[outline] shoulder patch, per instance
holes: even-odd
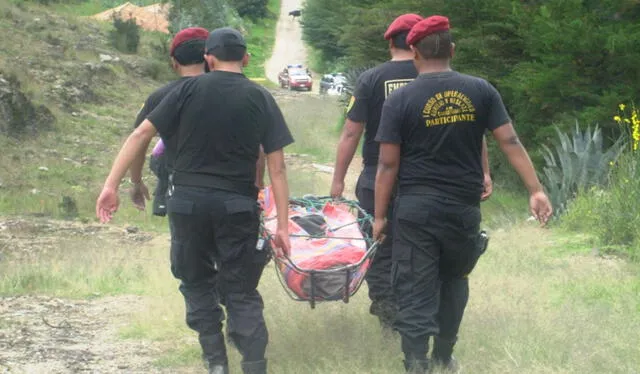
[[[352,95],[346,109],[346,112],[349,112],[352,108],[355,103],[356,97]]]

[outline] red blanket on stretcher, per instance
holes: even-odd
[[[291,236],[291,247],[290,260],[298,267],[305,270],[304,272],[297,271],[285,261],[279,262],[279,268],[290,290],[300,297],[306,299],[310,298],[311,286],[308,271],[332,269],[359,263],[367,253],[367,245],[358,223],[358,218],[351,210],[347,204],[330,201],[320,206],[322,207],[289,204],[289,232]],[[350,289],[359,283],[369,265],[367,259],[361,266],[351,270],[348,280],[345,273],[337,274],[324,273],[314,275],[314,296],[323,299],[333,299],[340,298],[347,283]],[[268,186],[258,196],[264,212],[264,227],[270,233],[275,233],[277,225],[275,203],[271,190]]]

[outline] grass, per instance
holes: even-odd
[[[314,95],[302,94],[293,98],[287,98],[279,101],[279,105],[284,114],[285,118],[296,142],[287,148],[287,152],[310,155],[318,162],[332,162],[335,157],[335,148],[340,134],[335,129],[335,121],[340,115],[342,109],[333,99]]]
[[[493,229],[507,228],[516,223],[524,221],[529,217],[528,198],[527,194],[517,194],[511,191],[494,185],[494,191],[491,197],[486,201],[481,203],[483,222],[483,226]]]
[[[457,355],[468,373],[629,373],[640,365],[637,345],[632,343],[640,325],[639,268],[617,259],[593,257],[590,253],[589,239],[583,236],[562,234],[540,229],[531,224],[521,224],[512,228],[497,231],[492,235],[490,247],[471,277],[471,297],[461,332]],[[272,373],[402,373],[398,338],[385,339],[379,333],[377,321],[368,314],[368,301],[365,287],[347,304],[337,302],[321,304],[312,311],[307,304],[290,301],[275,277],[273,265],[269,264],[259,288],[265,299],[265,313],[270,332],[268,356]],[[183,303],[163,262],[150,262],[150,274],[165,274],[147,282],[149,289],[146,294],[150,301],[121,333],[122,338],[151,340],[159,343],[180,340],[181,344],[172,346],[155,364],[162,368],[194,369],[200,366],[198,345],[193,333],[184,326]],[[232,369],[237,370],[238,354],[231,350]]]
[[[468,373],[632,373],[640,364],[638,346],[632,343],[640,325],[640,267],[615,258],[593,256],[590,236],[536,228],[534,224],[521,224],[492,232],[490,246],[471,277],[471,294],[456,353]],[[136,312],[120,333],[120,338],[147,341],[165,347],[165,353],[154,362],[158,368],[176,372],[187,372],[201,368],[198,344],[194,334],[184,325],[184,303],[168,268],[166,234],[142,245],[122,240],[121,234],[108,232],[93,239],[85,237],[59,239],[54,249],[42,254],[32,261],[3,261],[0,295],[43,294],[74,298],[124,294],[143,294],[145,303],[131,307]],[[377,322],[369,313],[366,286],[347,304],[337,302],[320,304],[312,311],[307,304],[290,301],[275,277],[273,264],[269,264],[259,288],[265,299],[265,313],[270,332],[269,356],[271,372],[278,373],[392,373],[402,373],[398,338],[385,339],[379,333]],[[239,370],[237,351],[230,350],[232,369]],[[40,232],[29,232],[36,237],[42,237]],[[0,325],[10,324],[3,320]]]
[[[17,257],[9,250],[2,266],[2,277],[0,277],[0,294],[5,296],[29,294],[44,294],[61,297],[78,298],[127,294],[145,294],[147,288],[146,283],[153,276],[149,273],[148,262],[161,260],[149,253],[134,240],[128,237],[122,232],[113,232],[102,235],[98,229],[96,234],[82,234],[65,236],[63,230],[50,237],[46,232],[36,232],[38,238],[35,242],[43,242],[43,249],[37,244],[24,250],[34,254],[30,257]],[[14,246],[7,245],[7,249],[20,253]]]
[[[546,230],[525,223],[493,232],[489,248],[471,277],[471,294],[456,353],[468,373],[632,373],[640,364],[637,345],[632,343],[640,325],[640,279],[638,266],[617,259],[592,256],[590,237]],[[131,306],[135,312],[128,325],[120,331],[120,338],[147,341],[165,347],[165,353],[154,362],[157,368],[186,373],[201,367],[196,336],[184,324],[184,303],[177,289],[177,283],[168,270],[167,235],[141,245],[122,243],[115,235],[106,240],[80,238],[63,240],[55,245],[65,251],[50,251],[32,262],[26,261],[4,265],[0,294],[47,294],[66,297],[92,297],[116,294],[144,294],[144,304]],[[369,313],[366,286],[347,305],[339,302],[320,304],[312,311],[307,304],[289,301],[277,280],[271,263],[266,270],[259,289],[265,298],[265,313],[270,332],[268,356],[272,373],[385,373],[402,373],[398,338],[385,339],[379,333],[377,322]],[[239,370],[237,351],[230,350],[232,369]],[[115,243],[105,249],[105,242]]]

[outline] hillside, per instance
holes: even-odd
[[[12,134],[0,131],[0,203],[0,211],[4,214],[29,214],[58,217],[75,216],[75,211],[87,219],[92,218],[96,194],[115,154],[126,134],[131,131],[132,121],[148,94],[175,76],[168,66],[168,35],[157,32],[142,32],[138,54],[126,54],[113,49],[110,40],[111,23],[76,17],[65,8],[65,15],[52,12],[52,8],[30,4],[1,2],[0,7],[0,32],[11,37],[0,40],[0,66],[1,88],[8,92],[7,102],[16,102],[16,108],[4,107],[3,111],[15,112],[15,118],[21,118],[21,111],[34,112],[32,120],[20,122]],[[267,21],[266,26],[258,23],[247,40],[253,52],[252,65],[246,72],[251,77],[265,76],[262,64],[270,50],[268,40],[274,36],[273,21]],[[10,116],[5,116],[5,122],[10,122]]]
[[[0,146],[3,150],[0,160],[2,191],[0,195],[0,211],[7,213],[26,213],[57,216],[61,212],[59,204],[65,196],[75,200],[80,211],[87,212],[93,207],[93,196],[101,181],[95,176],[104,174],[108,166],[107,159],[111,157],[119,146],[123,135],[131,130],[132,119],[148,94],[162,83],[154,78],[170,78],[166,68],[156,56],[160,44],[165,39],[150,33],[142,33],[141,50],[136,56],[118,53],[110,46],[108,32],[110,24],[57,15],[41,7],[14,6],[3,2],[0,6],[0,32],[12,38],[1,38],[0,51],[4,57],[1,61],[0,71],[4,79],[16,78],[20,85],[13,88],[22,92],[36,105],[46,105],[55,118],[50,129],[39,128],[12,137],[0,136]]]

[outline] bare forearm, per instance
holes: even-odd
[[[131,181],[134,183],[138,183],[142,181],[142,171],[144,167],[146,156],[146,149],[142,149],[136,156],[132,162],[129,169]]]
[[[375,185],[375,219],[382,219],[386,218],[388,208],[398,171],[397,166],[386,166],[379,163]]]
[[[272,188],[276,202],[277,220],[278,229],[288,229],[288,203],[289,193],[286,175],[286,168],[283,157],[274,156],[275,160],[271,157],[267,155],[267,160]]]
[[[506,142],[500,144],[502,150],[506,155],[511,164],[520,176],[530,194],[542,191],[542,186],[536,174],[535,170],[527,152],[520,142],[518,141],[517,137],[514,137]]]
[[[357,146],[359,139],[349,138],[345,138],[343,137],[339,143],[337,149],[336,161],[333,179],[337,181],[344,181],[350,164],[354,156]]]
[[[343,130],[338,144],[337,151],[335,168],[333,178],[333,182],[344,182],[347,171],[356,151],[364,129],[364,123],[357,122],[347,119],[345,122]]]
[[[105,183],[105,187],[110,188],[117,189],[121,181],[139,153],[145,154],[151,140],[151,138],[137,132],[135,132],[129,136],[126,141],[115,160],[109,175]]]
[[[486,175],[490,174],[490,170],[488,154],[488,148],[486,140],[486,137],[483,137],[482,150],[482,163],[483,173]]]

